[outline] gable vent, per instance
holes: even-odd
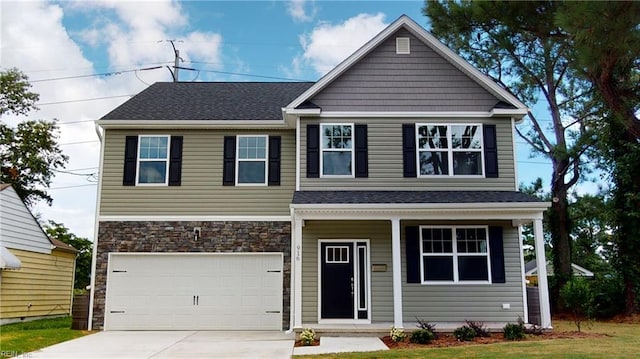
[[[396,54],[410,54],[410,38],[408,37],[397,37],[396,40]]]

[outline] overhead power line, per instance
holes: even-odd
[[[131,97],[135,96],[134,94],[130,94],[128,95],[118,95],[102,97],[83,99],[70,100],[45,103],[39,103],[35,105],[37,106],[41,106],[52,105],[70,103],[81,102],[92,101],[108,99],[126,97]]]
[[[125,73],[158,69],[162,68],[162,66],[155,66],[151,67],[126,70],[107,72],[104,73],[90,74],[72,76],[53,78],[45,79],[29,80],[30,84],[31,83],[62,80],[73,79],[92,77],[111,76],[119,75]]]

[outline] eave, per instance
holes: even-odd
[[[132,120],[100,120],[96,121],[97,125],[104,129],[133,129],[137,130],[144,129],[240,129],[244,128],[259,129],[279,129],[291,127],[282,119],[276,120]]]

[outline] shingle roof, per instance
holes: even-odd
[[[104,116],[100,120],[277,120],[282,118],[281,108],[288,104],[312,85],[313,82],[163,82],[159,82],[152,85]]]
[[[432,203],[499,203],[532,202],[543,202],[537,198],[524,193],[511,191],[295,191],[293,198],[292,204],[409,204]]]

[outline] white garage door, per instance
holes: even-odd
[[[254,253],[238,254],[206,253],[121,254],[111,253],[109,261],[105,315],[105,330],[282,330],[282,269],[283,257],[281,253]]]

